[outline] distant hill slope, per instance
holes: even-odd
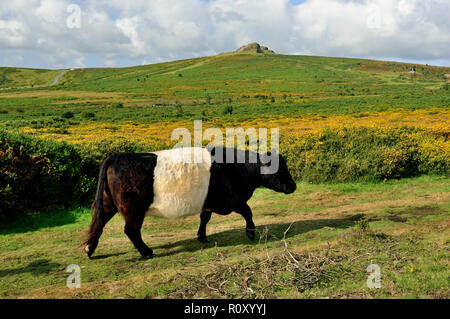
[[[127,68],[112,68],[78,69],[67,73],[61,81],[66,88],[81,90],[143,92],[167,96],[176,96],[192,98],[203,97],[207,94],[212,97],[223,97],[249,93],[253,94],[290,93],[296,94],[311,93],[326,90],[336,91],[338,86],[347,85],[361,86],[365,84],[377,85],[408,84],[418,81],[429,82],[430,86],[445,82],[445,74],[450,73],[450,68],[356,59],[269,54],[243,53],[234,53],[215,56],[198,58]],[[414,66],[418,72],[413,76],[409,73]]]
[[[45,124],[36,124],[36,112],[50,114],[73,108],[77,113],[87,108],[98,113],[104,107],[118,103],[127,107],[110,111],[101,111],[103,116],[96,115],[95,120],[120,121],[136,119],[147,122],[166,120],[209,118],[222,118],[224,112],[228,114],[227,119],[259,119],[265,116],[299,117],[308,114],[343,114],[404,109],[412,111],[419,109],[446,108],[450,105],[449,79],[445,76],[450,73],[450,68],[358,59],[252,53],[228,53],[220,55],[123,68],[97,68],[68,70],[55,86],[0,91],[0,120],[12,121],[9,125],[25,125],[27,120],[34,121],[33,127]],[[11,75],[17,75],[13,83],[16,87],[29,81],[51,83],[61,71],[19,69],[6,75],[8,82]],[[17,117],[18,110],[26,112]],[[233,110],[228,111],[230,105]]]
[[[67,72],[59,82],[59,88],[94,91],[117,91],[154,93],[166,96],[177,95],[193,98],[205,97],[206,92],[210,97],[250,93],[270,93],[274,92],[293,93],[309,93],[323,90],[327,86],[346,84],[358,85],[364,82],[374,82],[378,84],[403,84],[415,81],[429,81],[431,86],[436,85],[436,81],[445,82],[450,71],[449,67],[440,67],[358,59],[252,53],[254,43],[243,47],[245,52],[233,52],[214,56],[197,58],[140,66],[121,68],[96,68],[78,69]],[[0,88],[27,87],[49,84],[60,74],[62,70],[50,70],[11,68],[0,68]],[[266,52],[272,52],[268,48],[257,45]],[[411,73],[412,68],[416,69],[416,74]]]
[[[34,69],[23,68],[1,67],[0,70],[0,88],[17,88],[32,87],[44,85],[48,85],[52,84],[56,77],[61,74],[62,70],[56,70]]]

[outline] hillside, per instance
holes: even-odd
[[[29,88],[50,85],[58,75],[58,74],[62,73],[62,70],[29,69],[24,68],[0,67],[0,89],[11,88]]]
[[[96,123],[122,123],[131,121],[137,123],[159,123],[163,121],[190,121],[200,118],[222,122],[237,121],[252,121],[267,117],[276,120],[286,117],[297,119],[302,116],[360,114],[366,112],[384,112],[397,109],[414,117],[413,111],[439,108],[445,113],[450,103],[449,83],[445,75],[450,73],[450,68],[416,65],[417,73],[411,75],[412,64],[351,59],[267,54],[241,53],[214,56],[127,68],[79,69],[67,72],[55,86],[43,88],[28,88],[3,91],[0,96],[0,122],[10,127],[25,127],[38,128],[52,122],[55,115],[70,111],[75,115],[75,120],[86,112],[95,113]],[[60,71],[42,71],[47,77],[46,82],[51,83],[50,74],[55,77]],[[223,109],[230,104],[234,110],[224,118]],[[20,77],[15,77],[14,85],[26,85],[28,81],[18,82]],[[110,109],[115,103],[121,103],[124,107]],[[8,83],[14,73],[5,74]],[[74,128],[78,125],[73,120],[70,128]]]
[[[384,91],[389,84],[407,88],[418,82],[423,86],[427,85],[428,89],[439,88],[439,84],[445,83],[445,74],[450,72],[450,68],[423,66],[417,66],[418,72],[414,78],[409,72],[414,65],[408,64],[351,59],[299,56],[275,55],[248,53],[233,54],[184,60],[151,65],[117,69],[87,69],[71,71],[65,78],[64,86],[79,90],[145,92],[157,97],[172,97],[177,96],[194,99],[209,95],[214,98],[240,97],[246,94],[267,94],[279,97],[286,93],[313,96],[334,96],[352,85],[357,85],[352,89],[365,88],[365,84]]]

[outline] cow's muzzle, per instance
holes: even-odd
[[[296,189],[296,183],[294,182],[290,182],[289,184],[285,186],[284,194],[285,192],[285,194],[289,194],[293,193]]]

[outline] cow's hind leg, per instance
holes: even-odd
[[[85,246],[84,249],[90,259],[98,245],[100,237],[106,224],[116,213],[117,209],[112,200],[110,196],[105,192],[103,195],[103,208],[102,212],[97,215],[99,216],[93,216],[89,230],[88,234],[88,238],[85,242]]]
[[[141,233],[141,229],[145,216],[145,210],[141,211],[136,211],[129,213],[125,215],[126,222],[124,230],[125,233],[139,252],[144,258],[153,258],[153,250],[146,245],[142,239]]]
[[[212,212],[210,211],[202,211],[202,212],[200,215],[201,221],[200,226],[197,233],[199,241],[205,243],[209,242],[209,241],[206,235],[206,226],[209,221],[211,217]]]
[[[255,236],[255,226],[252,217],[252,212],[250,208],[247,204],[242,205],[244,206],[239,207],[236,211],[238,213],[243,216],[246,222],[246,233],[247,237],[253,240]]]

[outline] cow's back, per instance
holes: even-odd
[[[172,219],[201,213],[207,194],[210,180],[211,157],[210,153],[205,149],[201,148],[176,148],[153,153],[157,155],[157,163],[154,170],[154,182],[153,187],[154,195],[153,202],[147,210],[147,215],[163,217]]]

